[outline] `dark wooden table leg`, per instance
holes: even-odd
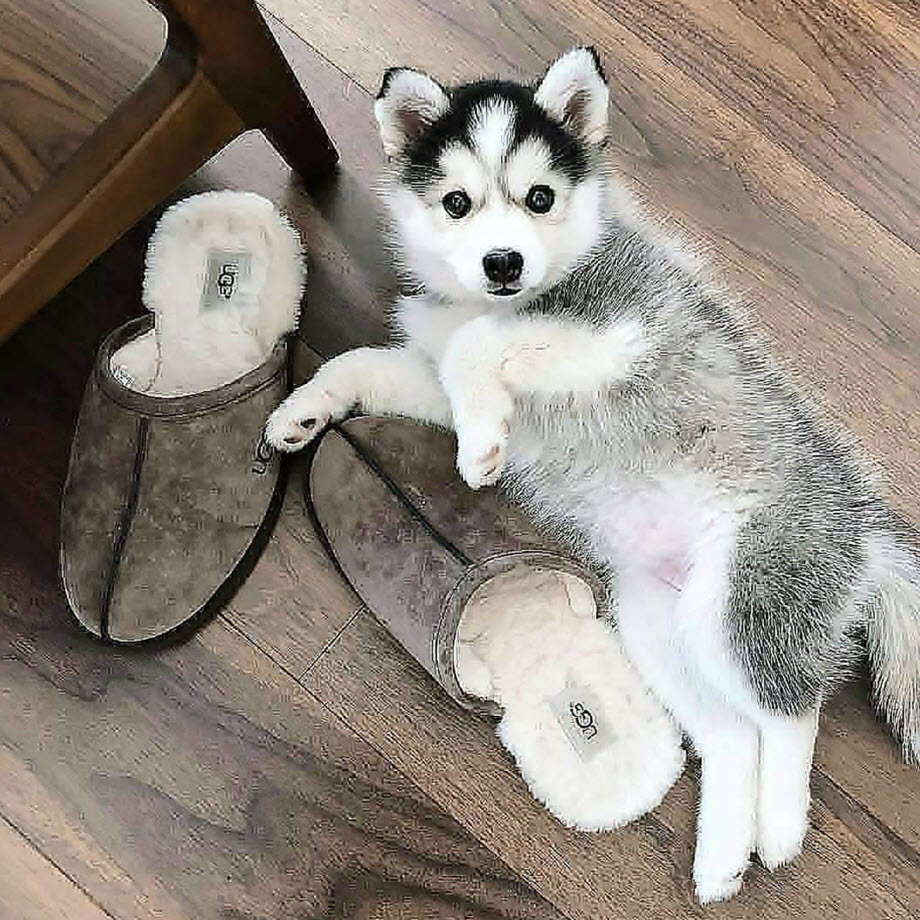
[[[318,177],[336,165],[337,152],[253,0],[154,0],[171,22],[178,19],[191,33],[197,46],[202,68],[227,101],[239,114],[248,127],[261,129],[279,153],[305,181]]]

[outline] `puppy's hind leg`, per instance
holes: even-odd
[[[651,576],[620,579],[618,623],[624,647],[639,672],[692,741],[702,761],[701,788],[696,849],[693,873],[697,896],[704,903],[727,899],[739,890],[755,841],[759,742],[757,726],[705,680],[688,656],[682,642],[675,638],[678,622],[685,612],[680,594]]]
[[[698,898],[703,904],[733,896],[740,888],[755,840],[759,741],[757,727],[743,715],[713,701],[708,707],[703,705],[685,720],[685,726],[701,759],[701,784],[696,851],[694,861],[694,879]]]
[[[761,739],[756,848],[762,863],[771,870],[790,861],[799,854],[807,828],[810,797],[810,777],[818,719],[818,708],[798,717],[784,717],[766,713],[759,720]]]
[[[702,760],[700,808],[694,875],[698,896],[703,903],[726,898],[738,891],[755,842],[760,745],[759,727],[743,705],[749,696],[727,645],[725,624],[730,585],[730,571],[735,545],[734,530],[729,526],[721,533],[713,532],[697,554],[674,612],[680,643],[685,652],[688,678],[699,687],[700,703],[686,715],[686,727]]]

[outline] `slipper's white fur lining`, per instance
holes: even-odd
[[[148,244],[143,292],[144,305],[155,315],[154,329],[120,348],[112,357],[112,372],[126,386],[153,396],[171,397],[198,393],[227,384],[263,364],[281,337],[296,328],[305,280],[305,270],[299,235],[287,219],[265,198],[248,192],[220,191],[200,194],[177,203],[163,214]],[[229,279],[217,294],[217,278]]]
[[[561,572],[521,567],[485,582],[471,597],[459,625],[454,658],[461,686],[470,694],[495,700],[505,709],[497,731],[535,797],[564,824],[583,830],[604,830],[620,826],[655,808],[683,770],[684,754],[676,726],[641,681],[622,650],[615,630],[597,616],[591,589],[578,578]]]

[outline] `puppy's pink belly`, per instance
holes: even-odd
[[[688,572],[688,566],[686,560],[682,557],[666,556],[651,564],[648,570],[656,579],[668,585],[677,591],[681,591],[686,583]]]
[[[670,524],[657,518],[635,521],[635,526],[626,530],[620,527],[620,557],[627,568],[650,575],[678,591],[682,590],[686,583],[690,566],[690,540],[687,534]]]

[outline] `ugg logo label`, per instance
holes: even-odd
[[[562,691],[549,700],[551,710],[564,735],[580,758],[587,760],[594,756],[606,747],[612,739],[612,734],[607,723],[602,702],[590,687],[581,686],[570,680]]]
[[[139,389],[138,384],[123,366],[112,363],[111,368],[112,373],[116,380],[125,387],[129,389]]]
[[[202,299],[202,309],[210,309],[231,304],[250,275],[251,263],[251,254],[244,251],[230,251],[213,249],[208,252],[207,268]]]
[[[579,702],[571,703],[569,708],[576,725],[580,728],[586,740],[592,740],[597,734],[597,726],[592,712]]]
[[[268,470],[274,455],[274,448],[269,444],[263,431],[257,444],[252,467],[252,472],[258,475],[264,475]]]
[[[231,299],[236,282],[238,271],[238,265],[233,262],[225,262],[219,267],[216,281],[217,291],[218,295],[226,299]]]

